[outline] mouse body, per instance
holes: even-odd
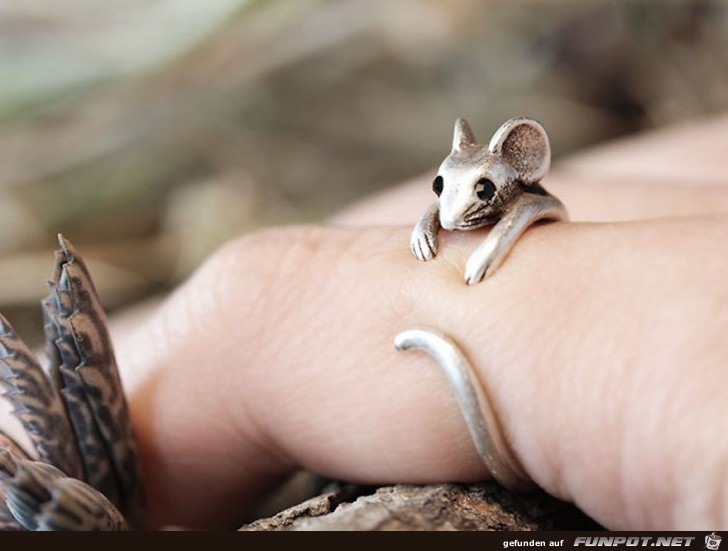
[[[468,284],[477,283],[495,270],[518,238],[531,224],[540,219],[567,219],[566,211],[560,201],[548,193],[539,183],[549,170],[551,158],[549,139],[542,125],[534,119],[518,117],[506,121],[495,133],[487,146],[478,143],[469,124],[462,117],[456,120],[451,151],[441,164],[431,187],[438,200],[427,208],[415,227],[410,242],[412,252],[417,259],[426,261],[436,257],[439,229],[469,231],[495,224],[488,238],[471,256],[466,267],[465,279]]]

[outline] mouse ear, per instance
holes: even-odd
[[[550,143],[546,132],[541,124],[533,119],[523,118],[514,118],[505,122],[495,133],[489,144],[489,151],[499,156],[516,171],[519,179],[524,183],[529,184],[537,182],[545,176],[549,169],[551,157]]]
[[[466,120],[462,118],[458,118],[455,123],[452,148],[455,151],[461,150],[463,147],[476,144],[476,139],[470,126]]]

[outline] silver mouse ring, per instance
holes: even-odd
[[[456,120],[451,153],[441,163],[432,187],[438,198],[424,213],[414,228],[410,244],[413,255],[424,262],[435,257],[438,246],[439,229],[468,231],[495,224],[484,241],[469,257],[465,270],[465,282],[470,285],[478,283],[495,272],[525,230],[539,220],[568,220],[568,214],[562,202],[546,191],[539,183],[549,170],[551,155],[549,139],[542,125],[532,118],[512,118],[504,123],[495,133],[487,146],[478,144],[468,123],[463,119]]]

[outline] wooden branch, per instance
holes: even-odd
[[[600,526],[572,505],[555,499],[544,493],[520,494],[511,493],[494,483],[469,485],[449,484],[419,486],[407,485],[384,486],[347,503],[346,494],[352,490],[337,487],[269,518],[258,520],[242,527],[243,531],[356,530],[361,531],[400,530],[435,530],[439,531],[482,530],[601,530]]]

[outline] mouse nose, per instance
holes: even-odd
[[[443,229],[448,230],[453,230],[457,229],[458,225],[458,218],[451,213],[447,213],[442,211],[440,213],[440,224]]]

